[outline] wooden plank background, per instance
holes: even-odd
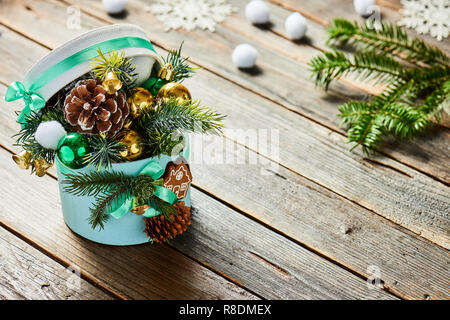
[[[11,136],[18,130],[13,111],[21,108],[20,103],[0,104],[1,180],[9,182],[0,187],[7,201],[0,211],[0,223],[4,228],[26,239],[31,239],[34,246],[62,264],[76,263],[81,269],[84,282],[94,284],[92,292],[82,292],[76,297],[108,293],[107,297],[142,299],[146,298],[343,299],[444,299],[448,298],[449,200],[449,130],[442,125],[429,135],[408,143],[389,145],[384,153],[367,160],[358,149],[350,152],[343,130],[338,127],[337,107],[345,101],[378,92],[380,88],[348,79],[337,82],[328,94],[315,87],[306,69],[308,60],[325,48],[326,25],[334,16],[356,18],[349,1],[333,1],[333,11],[315,1],[271,1],[271,27],[255,29],[243,16],[244,1],[230,0],[240,10],[217,27],[216,33],[173,31],[166,33],[160,22],[145,10],[146,1],[129,0],[127,5],[128,13],[123,19],[106,15],[99,1],[0,0],[0,61],[7,61],[0,69],[0,96],[11,81],[21,80],[28,69],[51,49],[87,30],[110,23],[125,22],[137,24],[145,29],[161,55],[185,41],[184,54],[196,65],[202,67],[196,77],[186,83],[194,97],[228,115],[227,128],[278,129],[280,133],[280,153],[277,159],[269,152],[259,152],[245,141],[238,141],[249,156],[260,157],[258,165],[192,165],[195,187],[193,191],[194,221],[189,231],[166,246],[140,246],[129,248],[113,248],[91,243],[69,232],[62,220],[57,192],[38,194],[38,190],[57,190],[54,171],[44,178],[30,177],[17,169],[8,158],[10,153],[16,151]],[[242,42],[251,42],[259,51],[258,66],[253,73],[243,73],[232,66],[230,56],[234,46]],[[308,18],[308,39],[293,43],[283,36],[284,19],[292,11],[299,11]],[[67,9],[70,4],[82,9],[81,29],[71,31],[66,27]],[[381,269],[382,290],[369,290],[365,282],[371,275],[371,265]],[[398,19],[398,7],[382,4],[383,18],[394,21]],[[223,143],[232,142],[234,137],[225,131]],[[36,210],[45,215],[45,220],[29,213]],[[27,202],[17,202],[17,197],[26,195]],[[261,175],[274,169],[278,168],[277,174]],[[236,149],[233,155],[238,159],[243,155]],[[48,298],[64,297],[62,291]],[[448,40],[440,44],[447,51]]]

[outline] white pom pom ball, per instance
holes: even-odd
[[[251,68],[255,65],[258,54],[257,50],[252,46],[249,44],[239,44],[234,50],[232,54],[232,59],[234,64],[239,68]]]
[[[353,3],[355,10],[359,15],[363,16],[367,16],[371,14],[373,12],[375,4],[375,0],[353,0]]]
[[[56,150],[59,142],[62,137],[64,137],[67,133],[61,124],[57,121],[49,121],[40,123],[35,133],[35,139],[43,148],[49,149]]]
[[[116,14],[120,13],[125,9],[126,3],[128,1],[124,0],[102,0],[103,5],[108,14]]]
[[[263,24],[268,23],[270,18],[270,14],[269,9],[265,2],[260,0],[256,0],[249,2],[246,6],[245,11],[245,15],[249,21],[250,20],[253,24]]]
[[[305,18],[300,13],[296,12],[288,16],[288,17],[285,22],[285,26],[286,32],[289,38],[296,40],[301,39],[305,34],[307,30],[307,22]]]

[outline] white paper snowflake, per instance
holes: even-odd
[[[450,30],[450,0],[401,0],[403,7],[402,11],[403,18],[398,23],[399,25],[408,27],[409,28],[414,28],[419,34],[429,34],[440,41],[444,38],[448,37]]]
[[[197,28],[214,32],[216,24],[221,22],[231,13],[237,10],[225,1],[227,0],[159,0],[154,4],[146,7],[146,11],[153,13],[166,27],[166,31],[173,29],[179,29],[181,28],[187,31],[193,30]]]

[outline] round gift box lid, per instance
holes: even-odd
[[[128,37],[140,38],[150,42],[144,30],[137,26],[129,24],[116,24],[95,29],[83,34],[72,40],[67,42],[53,50],[39,61],[29,70],[24,79],[23,83],[26,88],[30,88],[39,78],[43,73],[53,66],[79,52],[97,44],[110,40]],[[161,62],[155,51],[147,47],[142,47],[128,46],[117,51],[124,51],[125,57],[132,57],[132,62],[136,67],[135,73],[137,73],[136,84],[138,85],[147,80],[150,76],[153,68],[160,68]],[[86,60],[72,67],[66,71],[60,74],[41,87],[32,90],[47,100],[68,84],[92,70],[92,62],[88,58]],[[102,53],[107,54],[107,52]]]

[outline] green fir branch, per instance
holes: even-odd
[[[125,146],[113,138],[109,138],[103,134],[98,135],[92,135],[88,136],[88,141],[90,146],[90,150],[85,156],[84,162],[89,166],[90,165],[96,166],[98,171],[103,168],[111,168],[112,164],[123,160],[122,155],[121,157],[120,152],[124,150]]]
[[[39,125],[43,122],[54,121],[58,121],[67,131],[68,125],[63,114],[62,110],[56,109],[49,109],[45,108],[40,112],[31,111],[31,113],[25,117],[25,121],[21,124],[23,126],[19,132],[12,137],[16,137],[16,145],[20,145],[26,141],[29,141],[30,139],[34,139],[34,135]]]
[[[168,132],[150,131],[147,130],[146,142],[149,157],[153,157],[162,154],[171,155],[175,150],[177,154],[182,151],[185,146],[184,136],[176,131],[172,132]]]
[[[378,22],[374,25],[368,21],[362,24],[355,22],[353,23],[344,19],[334,19],[328,30],[329,37],[328,42],[340,45],[353,44],[360,50],[373,50],[401,57],[412,63],[421,62],[427,64],[439,64],[449,66],[449,59],[447,55],[436,47],[429,45],[419,38],[409,39],[407,33],[402,27],[384,22]]]
[[[332,81],[346,75],[353,74],[357,76],[356,78],[367,80],[376,80],[376,82],[402,80],[404,77],[403,67],[394,59],[384,55],[380,55],[373,52],[356,53],[352,58],[347,56],[341,52],[336,51],[326,52],[313,58],[309,63],[310,69],[313,73],[315,77],[315,81],[317,85],[322,85],[327,89]]]
[[[126,185],[121,187],[121,188],[102,194],[96,196],[95,204],[90,208],[91,214],[88,220],[94,230],[98,227],[101,229],[104,229],[104,224],[108,221],[110,216],[108,212],[115,207],[120,206],[123,201],[129,196],[129,192]]]
[[[148,202],[150,206],[161,213],[164,217],[170,221],[171,221],[171,217],[172,215],[177,216],[178,212],[176,208],[172,205],[171,205],[164,201],[154,196],[150,198]]]
[[[348,127],[348,141],[355,143],[354,147],[360,145],[366,154],[380,147],[386,136],[391,135],[399,139],[411,139],[423,132],[432,125],[432,120],[440,120],[444,111],[448,113],[450,92],[450,75],[449,58],[440,50],[430,46],[419,39],[410,39],[402,28],[383,22],[377,30],[367,25],[360,25],[341,19],[335,19],[329,29],[329,41],[340,45],[356,44],[356,52],[352,58],[338,51],[326,52],[312,59],[310,64],[316,83],[327,88],[333,80],[353,73],[363,80],[372,79],[387,85],[384,90],[369,101],[351,101],[339,107],[342,125]],[[398,60],[403,60],[411,64],[403,64]]]
[[[62,182],[65,186],[64,191],[77,196],[96,196],[102,193],[114,191],[123,187],[124,186],[128,186],[132,179],[121,172],[111,171],[93,171],[88,173],[68,174]]]
[[[132,62],[131,58],[126,58],[123,50],[119,53],[118,51],[114,50],[108,52],[107,56],[103,54],[99,48],[98,50],[99,57],[92,59],[92,65],[93,69],[92,71],[96,76],[102,80],[104,80],[106,76],[109,72],[114,72],[119,80],[121,81],[125,90],[127,91],[134,87],[136,79],[137,73],[135,72],[136,66]]]
[[[202,106],[198,101],[191,101],[189,100],[179,103],[177,99],[172,98],[167,101],[162,101],[156,108],[158,112],[153,112],[151,111],[143,115],[140,120],[140,125],[150,134],[156,131],[161,132],[170,133],[176,130],[185,131],[216,134],[220,132],[223,127],[222,121],[224,120],[226,116],[221,115],[210,109]]]

